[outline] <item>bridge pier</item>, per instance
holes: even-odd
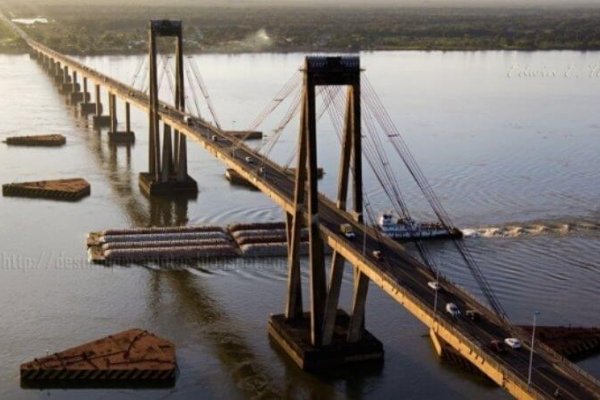
[[[76,106],[79,102],[83,101],[86,95],[89,101],[89,94],[86,89],[81,93],[81,87],[78,82],[78,78],[77,71],[73,71],[72,79],[73,83],[71,87],[71,91],[68,95],[68,100],[69,104]]]
[[[87,77],[83,77],[83,94],[84,92],[83,98],[79,106],[80,114],[83,116],[87,116],[96,112],[96,103],[89,102],[91,95],[88,91],[88,81]]]
[[[96,101],[95,106],[95,114],[92,119],[93,127],[96,128],[109,127],[111,122],[110,115],[102,115],[103,111],[101,100],[101,88],[99,84],[95,84],[95,97]]]
[[[45,56],[45,64],[44,66],[47,71],[51,71],[53,69],[54,65],[54,60],[48,56]]]
[[[110,143],[121,144],[130,144],[135,142],[135,137],[134,133],[130,130],[130,105],[127,101],[125,104],[126,118],[126,127],[125,131],[118,131],[117,111],[116,107],[117,103],[116,95],[112,93],[109,93],[109,107],[110,129],[108,133]]]
[[[149,167],[147,173],[141,173],[139,177],[139,186],[144,193],[151,196],[161,196],[170,195],[191,197],[196,198],[198,191],[197,182],[187,174],[187,148],[185,135],[176,131],[173,139],[170,125],[164,125],[162,146],[161,150],[158,91],[156,37],[176,37],[176,83],[175,103],[177,110],[185,111],[182,26],[181,21],[158,20],[150,22],[149,31],[149,54],[150,64],[149,77],[150,81],[149,90]]]
[[[60,62],[56,63],[55,71],[54,80],[56,84],[60,87],[61,87],[64,81],[64,72],[62,66]]]
[[[322,85],[349,85],[338,181],[337,208],[345,213],[352,170],[353,207],[352,214],[358,227],[362,222],[362,162],[360,88],[360,64],[357,57],[307,57],[304,72],[304,96],[299,139],[294,201],[294,213],[286,216],[288,237],[288,290],[285,314],[274,315],[270,318],[268,330],[271,340],[304,370],[318,370],[359,362],[368,362],[374,365],[381,365],[383,358],[383,344],[365,329],[364,316],[369,279],[355,268],[353,300],[350,314],[338,308],[339,297],[346,260],[337,252],[333,253],[329,284],[327,284],[324,263],[324,244],[320,234],[318,187],[317,139],[315,95],[316,87]],[[301,228],[305,222],[309,231],[309,275],[310,311],[302,312],[302,289],[299,253]]]
[[[73,90],[73,86],[72,79],[69,73],[69,69],[66,65],[63,71],[63,78],[62,83],[60,86],[59,92],[64,95],[68,94]]]

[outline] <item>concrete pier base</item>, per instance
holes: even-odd
[[[133,131],[109,131],[108,134],[109,139],[110,143],[119,144],[131,144],[135,142],[135,135]]]
[[[93,127],[96,128],[109,127],[111,124],[111,120],[110,116],[106,115],[95,115],[92,120],[93,124]]]
[[[75,92],[70,94],[69,101],[70,99],[71,104],[76,104],[84,101],[84,93],[82,92]],[[91,93],[85,93],[85,101],[89,101],[91,99],[90,94]]]
[[[185,181],[181,182],[171,179],[166,182],[161,182],[155,181],[153,176],[147,173],[140,173],[139,178],[139,186],[143,193],[149,196],[177,196],[191,198],[196,198],[198,193],[198,187],[196,181],[188,175]]]
[[[80,86],[79,84],[75,84],[76,90],[74,91],[73,88],[73,83],[63,83],[61,87],[60,92],[61,94],[70,95],[71,93],[80,91]]]
[[[81,103],[80,106],[80,112],[81,114],[86,116],[91,114],[95,114],[97,110],[96,107],[96,103],[91,103],[87,102],[89,103]],[[100,111],[102,111],[102,105],[100,105]]]
[[[270,318],[268,328],[269,336],[274,345],[293,360],[304,371],[324,371],[328,369],[361,364],[377,367],[383,364],[384,352],[382,343],[367,331],[363,331],[362,337],[357,343],[348,343],[346,339],[350,317],[342,310],[338,310],[335,325],[333,339],[331,345],[319,347],[312,346],[310,339],[310,315],[306,312],[301,319],[287,322],[285,315],[274,315]]]

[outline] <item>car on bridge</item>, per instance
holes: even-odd
[[[429,281],[427,285],[432,289],[435,291],[437,291],[441,289],[441,286],[438,281]]]
[[[461,313],[459,307],[454,303],[451,302],[446,304],[446,310],[452,317],[456,318],[460,317]]]
[[[522,345],[520,340],[516,338],[511,338],[506,338],[504,341],[504,343],[513,349],[520,349]]]
[[[379,261],[383,259],[383,255],[381,251],[379,250],[374,250],[372,253],[373,257],[377,260]]]
[[[466,317],[473,321],[478,321],[480,316],[478,312],[472,309],[470,309],[465,312]]]
[[[340,230],[343,235],[348,239],[353,239],[356,237],[356,233],[353,230],[353,228],[351,224],[345,223],[340,225]]]
[[[492,340],[489,344],[489,348],[493,351],[500,354],[503,354],[507,352],[507,350],[504,344],[501,340]]]

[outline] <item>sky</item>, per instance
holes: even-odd
[[[482,7],[495,6],[514,7],[533,6],[540,7],[549,6],[553,7],[560,6],[570,7],[584,5],[600,6],[600,0],[119,0],[121,4],[138,5],[162,5],[166,4],[173,5],[209,5],[232,6],[257,5],[285,5],[289,6],[314,5],[332,5],[336,6],[351,5],[372,6],[381,5],[394,6],[465,7]],[[41,4],[45,3],[52,4],[78,3],[78,0],[27,0],[26,2]],[[116,0],[95,0],[94,4],[109,3],[114,3]]]
[[[479,6],[492,6],[496,5],[509,6],[522,6],[526,5],[547,6],[572,6],[576,4],[587,5],[600,5],[600,0],[223,0],[218,3],[225,4],[236,4],[240,5],[247,4],[277,4],[292,5],[311,4],[334,5],[354,4],[361,5],[394,5],[399,6],[403,5],[414,6],[470,6],[474,7]],[[198,3],[205,0],[196,0],[193,2]]]

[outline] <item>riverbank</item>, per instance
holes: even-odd
[[[186,53],[330,52],[399,50],[600,50],[600,8],[562,8],[534,9],[467,8],[351,7],[237,7],[168,6],[156,5],[148,7],[130,6],[109,7],[90,4],[48,4],[29,7],[16,2],[5,6],[3,11],[12,18],[30,18],[44,16],[49,22],[22,25],[32,37],[61,52],[75,55],[144,54],[147,47],[146,21],[159,15],[163,18],[184,19]],[[0,31],[0,52],[27,51],[26,46],[3,28]]]

